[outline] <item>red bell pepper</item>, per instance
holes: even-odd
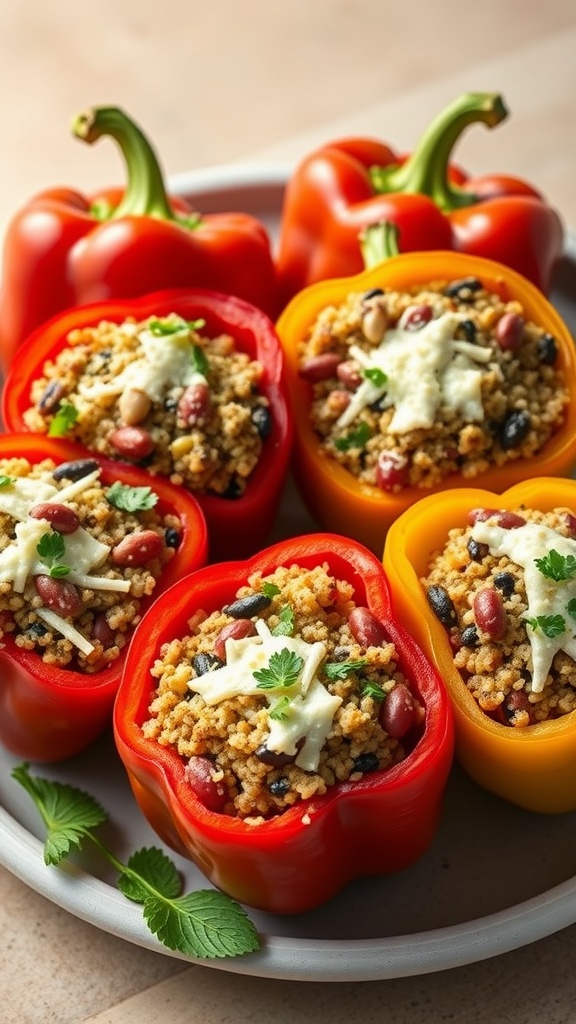
[[[62,760],[80,751],[96,738],[110,723],[113,703],[119,683],[127,646],[109,666],[91,674],[60,667],[44,662],[39,654],[18,646],[13,633],[5,632],[0,645],[0,741],[17,755],[39,762],[52,762]],[[158,496],[156,510],[162,515],[168,514],[177,516],[182,526],[179,544],[171,560],[167,562],[151,596],[142,598],[140,607],[144,612],[158,595],[183,576],[203,564],[207,556],[207,531],[203,514],[193,496],[161,479],[152,482],[152,488]],[[28,434],[0,435],[0,459],[23,458],[34,466],[49,458],[56,466],[86,457],[85,450],[67,441]],[[132,487],[150,486],[150,478],[136,467],[97,458],[101,471],[100,479],[106,486],[118,481]]]
[[[148,821],[166,843],[195,862],[213,884],[248,905],[281,914],[304,912],[327,900],[354,878],[402,870],[424,853],[434,835],[453,752],[453,725],[446,694],[440,679],[404,627],[394,617],[387,580],[379,560],[355,541],[332,534],[312,534],[276,543],[244,562],[230,562],[202,568],[177,584],[155,604],[134,635],[114,710],[115,741],[137,800]],[[295,565],[310,569],[325,563],[336,578],[352,583],[355,604],[369,608],[396,649],[400,669],[425,712],[421,732],[404,760],[385,770],[372,771],[359,781],[338,782],[322,796],[303,801],[258,824],[249,824],[239,817],[207,809],[185,779],[185,762],[176,751],[143,734],[142,725],[150,716],[149,707],[156,684],[149,671],[163,644],[188,633],[190,617],[200,608],[209,613],[228,604],[253,573],[272,574],[278,567]]]
[[[262,311],[239,299],[212,292],[189,289],[168,289],[133,300],[91,304],[61,314],[36,331],[18,351],[5,384],[2,399],[2,415],[6,429],[13,431],[27,430],[23,415],[29,405],[32,382],[41,376],[44,363],[53,359],[68,344],[67,337],[71,330],[97,324],[102,320],[121,323],[130,315],[140,321],[152,315],[160,317],[175,313],[187,320],[204,319],[203,334],[211,337],[228,332],[234,340],[235,347],[261,363],[264,368],[264,377],[260,386],[263,395],[268,399],[271,416],[271,430],[264,442],[260,459],[248,480],[246,489],[240,497],[232,499],[206,493],[196,493],[196,497],[204,512],[209,526],[211,558],[242,557],[252,552],[272,528],[286,478],[291,450],[293,430],[283,378],[283,355],[272,323]],[[76,440],[72,424],[67,435],[71,440]]]
[[[466,127],[479,121],[492,128],[506,118],[507,110],[500,94],[470,93],[458,98],[432,123],[411,155],[398,154],[387,145],[369,138],[348,138],[328,143],[305,157],[288,181],[282,213],[277,263],[282,307],[300,290],[316,281],[358,274],[364,267],[358,235],[368,226],[385,220],[396,224],[400,232],[400,247],[403,252],[448,249],[490,258],[518,271],[546,292],[550,287],[552,271],[563,250],[563,228],[558,215],[529,182],[501,173],[473,178],[449,163],[453,148]]]
[[[2,293],[0,300],[0,368],[7,369],[17,348],[31,331],[58,312],[80,304],[117,298],[132,298],[160,288],[194,286],[239,295],[273,316],[277,313],[276,274],[268,234],[259,219],[242,212],[221,212],[203,215],[186,202],[167,195],[157,158],[148,140],[124,112],[114,107],[95,107],[74,121],[73,134],[91,144],[108,135],[118,143],[128,171],[126,189],[105,189],[87,197],[70,188],[51,188],[35,196],[11,219],[4,241]]]

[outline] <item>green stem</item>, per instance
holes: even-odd
[[[73,135],[91,145],[105,135],[113,138],[119,146],[125,161],[127,174],[127,184],[121,203],[110,213],[114,217],[133,215],[150,216],[168,220],[175,220],[167,195],[161,170],[155,153],[146,137],[135,123],[121,109],[114,107],[94,107],[76,117],[72,125]]]
[[[480,121],[490,128],[497,126],[509,114],[499,93],[467,93],[460,97],[443,111],[430,125],[414,151],[405,163],[388,167],[375,167],[371,169],[372,182],[377,192],[388,193],[419,193],[429,196],[441,210],[446,212],[473,204],[476,200],[475,196],[449,181],[448,172],[452,150],[466,127]]]
[[[359,238],[361,252],[366,270],[370,269],[387,259],[399,255],[400,250],[398,245],[399,231],[398,227],[390,222],[385,221],[370,225],[361,232]]]

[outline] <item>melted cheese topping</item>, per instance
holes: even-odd
[[[490,349],[455,338],[454,334],[463,316],[448,311],[416,331],[404,330],[398,327],[387,331],[381,344],[369,353],[354,344],[350,348],[350,355],[365,369],[378,369],[387,376],[385,382],[380,386],[367,379],[362,382],[353,394],[349,404],[337,421],[337,427],[348,427],[364,408],[381,399],[382,408],[394,407],[394,412],[387,429],[392,433],[404,433],[421,428],[429,429],[433,426],[439,406],[444,405],[456,412],[460,412],[467,422],[482,421],[484,416],[481,392],[482,371],[476,364],[487,364],[493,356]]]
[[[557,636],[548,637],[541,627],[534,628],[528,623],[527,632],[531,647],[532,667],[531,690],[536,693],[543,691],[555,654],[561,650],[576,661],[576,621],[569,616],[567,604],[576,597],[576,579],[556,581],[543,574],[536,565],[536,560],[545,557],[552,549],[564,556],[576,556],[576,541],[562,536],[552,529],[542,524],[529,523],[516,529],[506,529],[490,522],[476,522],[471,532],[475,540],[488,545],[492,555],[506,555],[516,564],[523,568],[528,607],[525,618],[534,619],[540,616],[560,615],[564,621],[566,629]]]
[[[313,771],[317,769],[321,750],[329,733],[336,711],[342,702],[342,698],[331,695],[315,675],[326,655],[325,645],[320,642],[309,644],[299,638],[272,635],[263,620],[255,622],[258,635],[237,640],[231,639],[226,640],[226,664],[189,681],[189,688],[202,695],[207,704],[212,705],[235,696],[244,695],[264,696],[272,707],[278,698],[278,691],[270,692],[259,687],[253,672],[268,667],[272,655],[287,649],[302,658],[303,666],[295,684],[286,691],[290,698],[286,719],[270,719],[270,729],[267,743],[269,750],[295,757],[295,763],[304,770]]]

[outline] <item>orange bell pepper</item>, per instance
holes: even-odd
[[[540,325],[556,339],[558,352],[556,365],[562,369],[570,395],[563,423],[538,454],[530,458],[511,460],[501,466],[494,466],[474,479],[475,485],[499,492],[529,476],[561,476],[569,473],[576,462],[576,352],[570,331],[550,302],[530,281],[496,261],[449,251],[403,253],[386,259],[355,276],[318,282],[302,290],[285,308],[276,325],[285,356],[285,368],[295,427],[293,469],[296,481],[311,514],[323,528],[356,538],[381,557],[387,530],[400,514],[428,493],[437,493],[465,485],[462,475],[454,473],[428,491],[411,486],[395,492],[359,482],[351,472],[325,454],[310,421],[311,385],[299,375],[299,352],[301,344],[320,312],[329,305],[342,303],[350,292],[367,292],[375,288],[404,290],[434,281],[478,277],[486,287],[508,300],[518,300],[522,305],[525,317]]]
[[[436,665],[449,693],[455,714],[456,755],[463,768],[480,786],[521,807],[540,813],[562,813],[576,810],[576,711],[551,720],[516,729],[493,720],[480,708],[454,664],[448,632],[431,609],[420,579],[425,576],[433,553],[444,546],[450,528],[467,526],[469,510],[476,508],[516,509],[521,506],[547,512],[559,507],[576,510],[576,481],[541,477],[522,482],[500,494],[476,488],[463,488],[424,498],[412,506],[391,526],[386,541],[383,562],[394,597],[393,608],[395,615],[409,627],[417,642]]]

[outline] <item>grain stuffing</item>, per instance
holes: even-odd
[[[264,371],[261,363],[236,348],[234,339],[226,333],[210,339],[203,332],[204,320],[187,321],[173,313],[165,318],[150,317],[140,323],[129,317],[122,323],[105,322],[69,332],[66,345],[53,359],[46,362],[31,387],[30,406],[23,415],[27,429],[37,432],[62,433],[100,455],[127,460],[145,467],[151,474],[161,474],[192,492],[232,498],[241,497],[261,455],[263,444],[271,429],[269,401],[260,389]]]
[[[231,603],[215,610],[197,610],[188,622],[189,634],[165,644],[151,672],[157,684],[143,735],[175,749],[185,762],[188,783],[207,807],[256,825],[303,800],[321,795],[336,784],[360,779],[367,773],[388,769],[403,759],[421,733],[424,712],[398,666],[393,643],[370,644],[372,613],[354,603],[352,585],[334,577],[325,564],[310,570],[294,564],[265,576],[255,572],[235,594]]]
[[[445,548],[435,553],[422,582],[431,608],[446,628],[454,654],[454,664],[481,709],[497,722],[514,727],[525,727],[569,714],[576,709],[576,517],[570,509],[559,508],[547,513],[522,507],[510,510],[472,509],[466,526],[450,530]]]
[[[432,488],[454,473],[469,481],[492,467],[536,455],[562,424],[569,395],[557,357],[557,341],[551,334],[527,318],[519,301],[505,301],[475,277],[446,282],[438,281],[403,292],[375,288],[366,293],[351,292],[342,303],[325,308],[312,325],[299,350],[299,376],[311,385],[311,424],[325,454],[354,475],[361,482],[394,493],[406,487]]]
[[[105,487],[96,459],[56,464],[49,458],[33,464],[23,457],[0,459],[0,640],[9,633],[19,648],[37,654],[46,665],[92,674],[116,660],[140,619],[141,602],[152,595],[157,580],[177,547],[181,526],[176,516],[160,516],[155,508],[157,497],[150,488],[131,488],[118,481]]]

